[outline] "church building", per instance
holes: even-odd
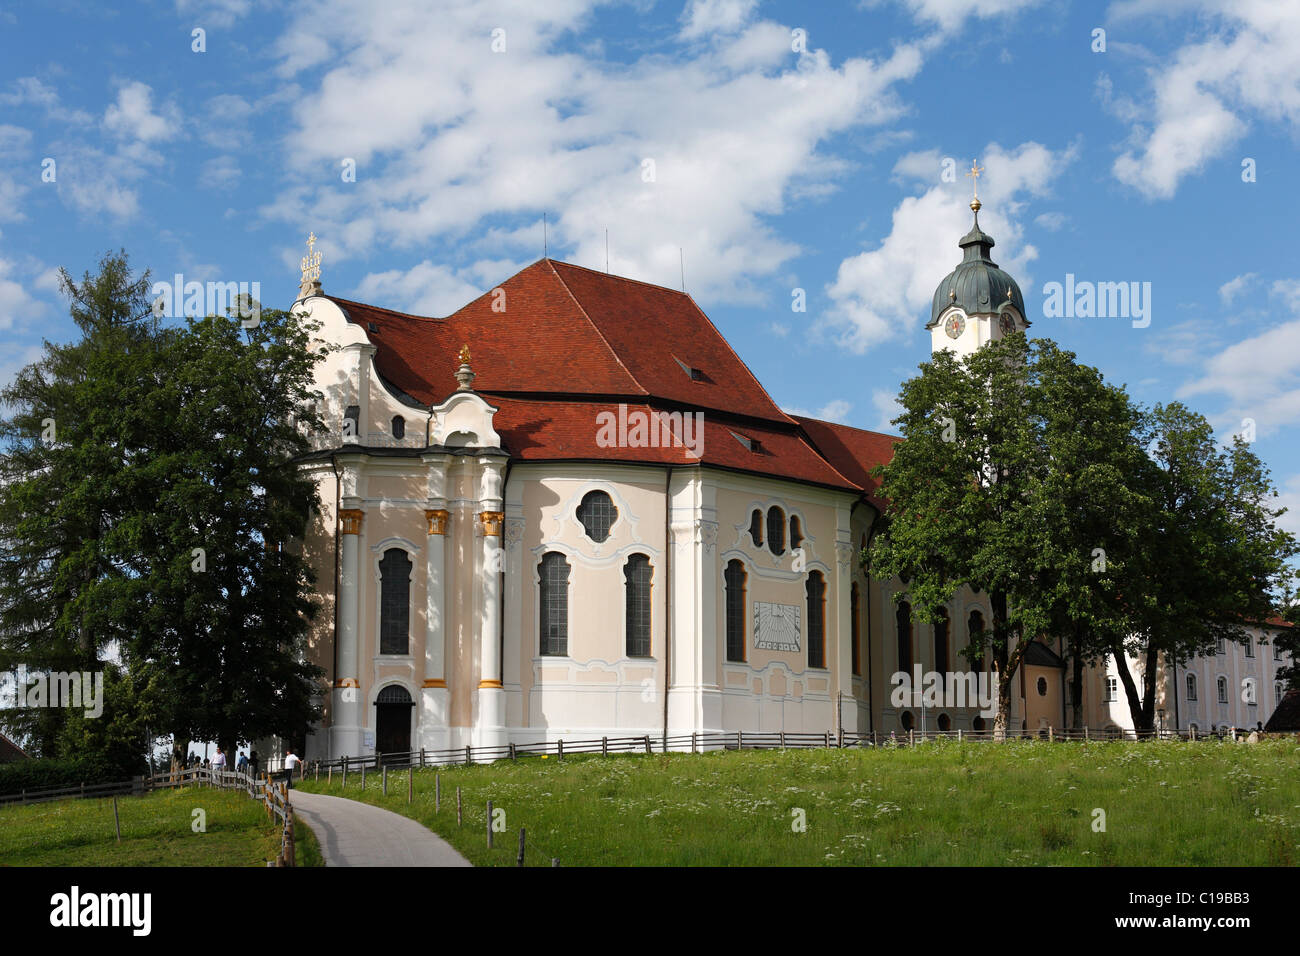
[[[324,294],[316,258],[304,261],[304,285],[293,307],[319,324],[318,337],[335,348],[316,370],[330,436],[302,465],[317,483],[323,508],[304,545],[324,600],[309,649],[328,679],[323,721],[304,748],[308,759],[582,738],[731,731],[875,732],[992,728],[978,706],[927,708],[895,705],[890,678],[895,672],[972,670],[961,650],[992,618],[986,597],[963,588],[934,626],[916,621],[907,602],[894,603],[901,582],[866,577],[858,558],[883,510],[871,469],[888,460],[896,437],[783,412],[688,294],[544,257],[447,317],[423,317]],[[963,259],[936,289],[929,324],[933,347],[966,352],[1028,325],[1020,289],[990,258],[994,240],[979,228],[959,241]],[[1013,686],[1010,730],[1068,726],[1066,672],[1058,651],[1036,641]]]

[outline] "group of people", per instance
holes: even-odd
[[[209,758],[201,758],[191,751],[185,767],[219,770],[227,770],[227,759],[224,749],[218,745],[215,757]],[[255,748],[249,754],[239,752],[235,765],[236,770],[242,772],[251,772],[256,778],[260,768],[260,758]],[[296,754],[292,748],[288,748],[284,761],[283,771],[285,783],[291,788],[294,773],[303,765],[303,761]]]

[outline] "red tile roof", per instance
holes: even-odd
[[[784,414],[690,296],[676,291],[543,258],[446,318],[420,317],[331,296],[352,322],[361,326],[377,349],[375,364],[385,381],[425,406],[440,404],[456,387],[457,352],[464,343],[470,346],[475,390],[500,410],[494,422],[507,451],[518,460],[592,460],[711,466],[872,493],[878,484],[866,472],[889,456],[893,437]],[[599,413],[618,410],[621,403],[631,412],[703,412],[705,424],[702,462],[681,447],[603,447],[597,442]]]

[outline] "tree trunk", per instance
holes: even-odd
[[[1127,700],[1130,710],[1130,714],[1135,730],[1149,729],[1144,723],[1144,713],[1143,702],[1128,667],[1126,657],[1121,647],[1112,646],[1112,654],[1115,659],[1120,680],[1125,690]]]
[[[1005,592],[994,592],[989,596],[993,618],[994,667],[998,675],[998,709],[994,727],[994,741],[1004,741],[1007,737],[1011,696],[1012,682],[1022,662],[1026,647],[1026,642],[1021,634],[1014,652],[1009,652],[1009,644],[1011,635],[1008,617],[1008,602]]]

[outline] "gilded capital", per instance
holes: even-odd
[[[428,535],[445,535],[449,516],[449,511],[444,509],[429,509],[424,512],[428,523],[427,532]]]
[[[500,537],[502,533],[502,529],[504,518],[504,513],[499,511],[484,511],[479,514],[483,536]]]
[[[360,509],[341,509],[339,512],[339,518],[342,528],[342,534],[360,534],[364,512]]]

